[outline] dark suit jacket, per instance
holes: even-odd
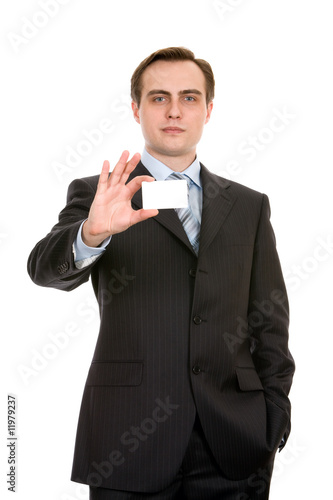
[[[73,481],[122,490],[155,491],[166,487],[180,468],[197,412],[210,447],[224,474],[231,479],[245,478],[272,460],[282,438],[287,439],[290,427],[290,403],[288,397],[295,365],[288,349],[288,304],[273,232],[269,220],[270,210],[267,196],[212,174],[202,164],[203,206],[199,256],[195,255],[174,210],[161,210],[157,216],[114,236],[106,251],[95,263],[81,270],[75,268],[72,248],[80,223],[86,218],[97,188],[98,176],[73,181],[69,187],[67,207],[60,213],[58,224],[36,245],[29,258],[29,274],[36,284],[70,291],[91,278],[100,309],[101,323],[99,336],[85,387],[78,426],[72,477]],[[140,162],[131,176],[150,174]],[[141,191],[131,200],[134,208],[141,208]]]

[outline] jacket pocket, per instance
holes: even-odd
[[[236,373],[240,390],[242,391],[246,391],[263,390],[263,387],[259,377],[254,367],[236,367]]]
[[[86,385],[89,386],[138,386],[141,384],[143,375],[143,362],[131,361],[126,362],[120,361],[106,361],[104,362],[92,362],[88,375]]]

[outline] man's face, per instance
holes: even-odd
[[[190,164],[194,159],[197,145],[201,137],[204,125],[208,122],[212,111],[213,103],[206,103],[206,88],[204,75],[200,68],[192,61],[157,61],[150,65],[144,72],[142,76],[142,90],[140,107],[133,101],[132,106],[135,120],[141,125],[147,151],[155,157],[165,161],[165,157],[182,157]]]

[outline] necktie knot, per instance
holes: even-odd
[[[168,176],[166,180],[186,180],[188,188],[189,191],[192,182],[190,178],[186,175],[182,174],[178,172],[174,172]]]
[[[168,179],[173,179],[184,180],[186,176],[178,172],[175,172],[171,173],[168,177]]]

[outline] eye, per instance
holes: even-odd
[[[195,97],[191,96],[185,96],[185,100],[189,102],[194,102],[196,100]]]
[[[152,100],[155,102],[163,102],[165,99],[165,97],[161,96],[157,96],[159,97],[156,97]]]

